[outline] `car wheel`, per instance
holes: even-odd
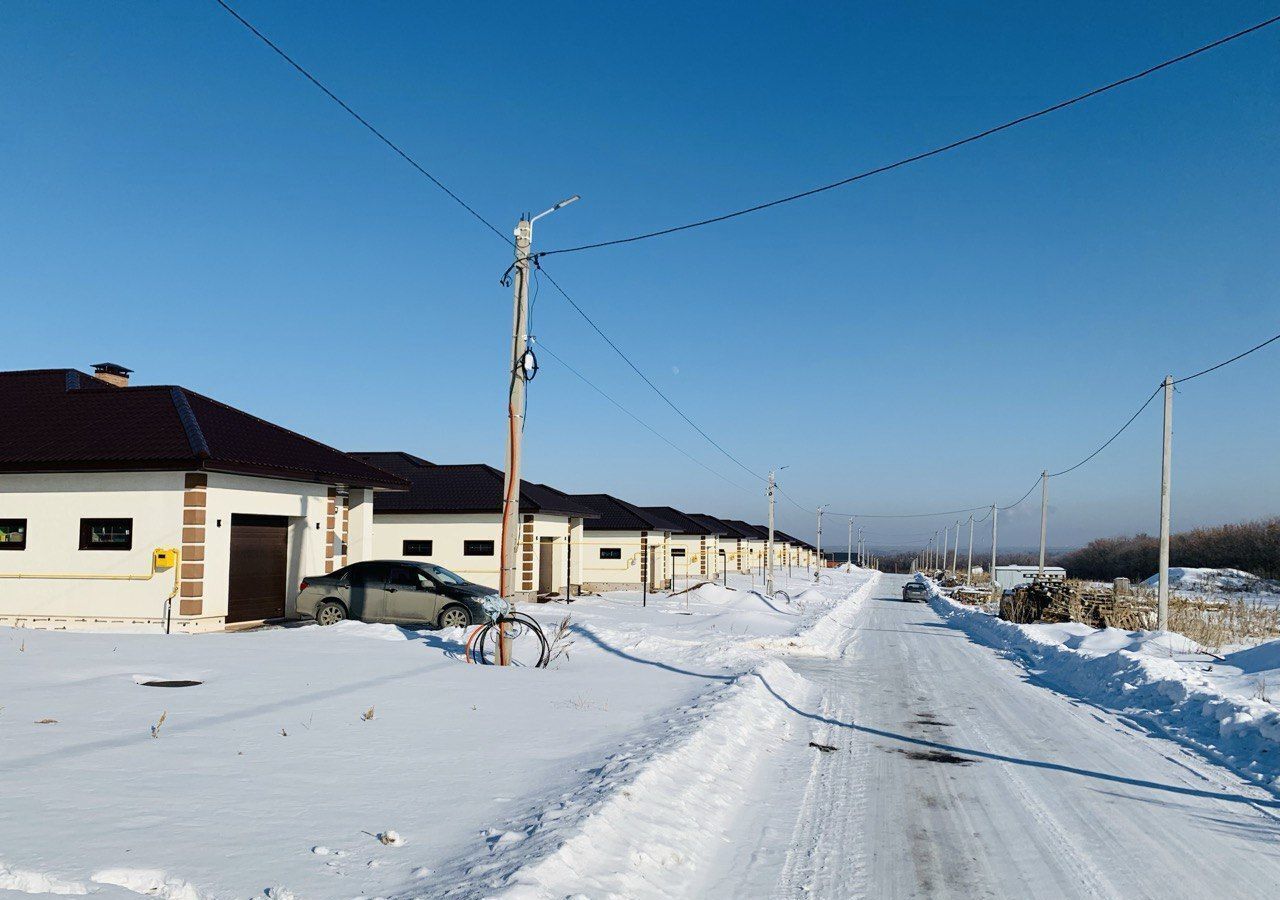
[[[446,607],[439,616],[438,624],[440,628],[469,627],[472,623],[471,613],[463,606],[455,604]]]
[[[318,605],[315,615],[316,622],[323,627],[335,624],[347,618],[347,611],[341,603],[335,600],[325,600]]]

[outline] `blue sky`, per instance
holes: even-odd
[[[1050,118],[848,189],[676,237],[547,260],[548,270],[694,419],[756,472],[786,464],[784,488],[804,505],[872,513],[926,511],[1017,499],[1042,469],[1071,466],[1123,422],[1166,372],[1185,375],[1276,332],[1279,274],[1280,28],[1273,28]],[[510,293],[498,284],[510,251],[207,0],[184,3],[59,4],[18,0],[0,6],[0,297],[5,298],[4,368],[83,366],[107,358],[133,367],[142,383],[179,383],[346,449],[409,449],[437,462],[501,461]],[[540,250],[666,226],[830,181],[1049,104],[1275,14],[1275,3],[883,4],[520,4],[291,3],[239,0],[236,7],[502,229],[574,192],[584,200],[537,225]],[[747,491],[727,484],[663,445],[547,357],[530,393],[525,476],[564,487],[762,521],[760,486],[696,435],[654,396],[550,289],[536,300],[535,333],[615,398]],[[1174,529],[1277,513],[1280,352],[1262,352],[1179,393],[1175,418]],[[1155,406],[1090,466],[1052,482],[1051,546],[1157,527],[1160,417]],[[951,519],[868,522],[873,539],[890,544],[928,534]],[[1002,518],[1002,544],[1033,544],[1039,508],[1031,501]],[[780,526],[812,536],[812,518],[783,501]],[[843,544],[845,526],[832,523],[826,541]]]

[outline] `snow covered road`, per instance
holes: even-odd
[[[812,705],[794,708],[796,733],[758,772],[752,800],[735,821],[720,858],[702,869],[690,896],[715,897],[1273,897],[1280,888],[1280,801],[1174,743],[1128,726],[1114,715],[1054,692],[1020,666],[940,619],[928,605],[901,602],[902,577],[888,576],[856,614],[841,658],[794,658],[788,665],[814,683]],[[840,748],[826,753],[807,745],[811,741]]]

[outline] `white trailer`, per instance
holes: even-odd
[[[1039,573],[1039,567],[1035,565],[1008,565],[995,567],[993,575],[994,580],[1002,590],[1011,590],[1021,585],[1029,583],[1036,579]],[[1064,581],[1066,577],[1065,568],[1054,566],[1044,566],[1044,580]]]

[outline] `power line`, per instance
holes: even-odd
[[[1265,28],[1280,21],[1280,16],[1276,16],[1128,76],[1047,107],[969,136],[864,172],[830,183],[787,196],[697,221],[622,238],[596,242],[572,247],[545,251],[541,256],[582,251],[636,242],[714,224],[826,192],[942,154],[1063,109],[1138,80]]]
[[[1162,389],[1163,385],[1157,387],[1132,416],[1126,421],[1124,425],[1100,446],[1079,462],[1072,466],[1063,470],[1049,474],[1050,479],[1073,471],[1084,465],[1099,454],[1117,438],[1135,421]]]
[[[716,217],[627,238],[543,252],[534,256],[535,274],[539,268],[557,291],[609,346],[669,407],[716,449],[752,477],[764,482],[765,478],[749,468],[698,425],[642,371],[538,262],[541,257],[638,241],[719,222],[827,191],[916,162],[957,148],[1062,109],[1137,80],[1279,22],[1279,15],[1129,76],[1054,105],[968,137],[834,183]],[[509,246],[514,246],[511,239],[350,106],[223,0],[214,0],[225,11],[372,134]],[[747,490],[689,454],[610,397],[542,343],[552,357],[658,437],[702,467],[739,489]],[[1115,434],[1081,461],[1048,477],[1064,475],[1091,461],[1126,430],[1159,392],[1159,387]],[[858,518],[925,518],[968,513],[989,507],[977,506],[964,509],[922,514],[866,514],[830,513]],[[1221,369],[1280,339],[1280,333],[1244,352],[1215,365],[1172,382],[1178,384]],[[1039,478],[1020,500],[998,509],[1007,510],[1021,504],[1034,490]],[[814,514],[780,488],[779,492],[800,510]]]
[[[1280,334],[1278,334],[1240,354],[1229,359],[1190,375],[1179,378],[1174,380],[1173,384],[1177,384],[1185,382],[1217,370],[1231,364],[1280,339]]]
[[[1024,495],[1017,501],[1006,506],[997,507],[998,510],[1003,511],[1014,508],[1026,500],[1040,483],[1040,477],[1038,476],[1036,480]]]
[[[494,233],[509,246],[514,246],[513,241],[460,197],[429,172],[412,157],[328,88],[306,69],[223,0],[214,0],[229,14],[383,143]],[[542,269],[542,273],[560,294],[632,370],[688,424],[721,453],[754,478],[764,481],[764,477],[753,471],[713,438],[666,395],[622,350],[548,272]]]
[[[469,204],[428,171],[410,155],[330,90],[312,74],[223,0],[213,0],[261,41],[394,152],[506,243],[513,246],[513,241]]]
[[[695,422],[650,379],[595,322],[546,270],[542,268],[542,273],[557,291],[627,365],[673,410],[689,425],[722,454],[744,471],[756,479],[763,481],[768,480],[752,470],[726,449]]]
[[[538,349],[544,351],[571,373],[620,410],[672,448],[696,464],[735,488],[754,494],[755,492],[735,482],[709,466],[675,443],[612,397],[583,374],[557,354],[540,339],[534,342]]]

